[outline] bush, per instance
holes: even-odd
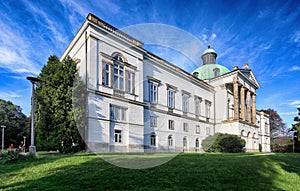
[[[236,135],[226,134],[216,133],[216,134],[208,136],[207,138],[202,141],[202,148],[207,152],[229,152],[231,153],[242,152],[245,145],[245,141],[238,136]]]
[[[6,163],[11,163],[22,160],[26,160],[32,158],[34,158],[34,156],[30,155],[25,155],[20,153],[20,152],[13,150],[8,150],[8,152],[6,153],[2,153],[0,156],[0,160],[2,160]]]

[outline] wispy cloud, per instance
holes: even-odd
[[[290,105],[298,108],[299,106],[300,108],[300,100],[295,100],[291,102],[290,101]]]
[[[295,111],[291,112],[280,112],[279,115],[280,115],[283,116],[281,115],[290,116],[294,116],[298,114],[298,112],[293,112]]]
[[[291,37],[290,40],[295,43],[297,43],[298,48],[300,45],[300,31],[296,31]]]
[[[29,51],[30,47],[27,45],[31,43],[30,42],[24,39],[22,35],[18,32],[17,27],[14,27],[14,30],[10,27],[0,21],[0,26],[1,30],[0,35],[0,66],[1,68],[5,68],[15,73],[21,73],[38,74],[39,72],[39,66],[33,62],[29,59],[30,56]]]
[[[293,66],[287,71],[300,71],[300,67],[298,66]]]

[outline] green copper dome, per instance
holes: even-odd
[[[230,70],[223,66],[218,64],[207,64],[202,66],[201,66],[195,70],[194,70],[192,74],[198,77],[199,79],[204,80],[210,79],[230,72]],[[197,75],[196,73],[197,71]]]

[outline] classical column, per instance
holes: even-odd
[[[241,110],[241,118],[244,122],[245,120],[245,90],[244,86],[241,86],[240,95]]]
[[[250,92],[251,91],[247,90],[246,103],[247,101],[247,118],[246,118],[249,123],[251,122],[251,112],[250,97]]]
[[[238,96],[238,86],[237,77],[235,77],[233,82],[234,96],[234,119],[239,119],[239,111]]]
[[[255,92],[252,96],[252,122],[255,126],[256,124],[256,96]]]

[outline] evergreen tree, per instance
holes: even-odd
[[[36,139],[38,149],[43,150],[58,150],[62,152],[73,152],[84,148],[84,142],[80,135],[78,128],[81,129],[85,127],[85,121],[79,124],[75,123],[79,121],[74,118],[85,119],[85,92],[83,91],[85,86],[80,80],[76,72],[76,64],[69,56],[61,62],[57,56],[50,56],[47,63],[43,68],[39,76],[41,81],[35,91],[36,103]],[[83,108],[78,108],[78,104],[74,107],[72,100],[73,92],[77,92],[76,102],[84,103],[80,106]],[[75,79],[74,88],[72,86]]]
[[[293,124],[292,123],[292,127],[291,131],[294,131],[293,136],[293,138],[295,142],[294,141],[295,145],[295,152],[300,152],[300,140],[299,136],[300,132],[300,108],[296,108],[298,109],[298,117],[297,115],[294,119],[294,121],[297,123]]]
[[[24,136],[29,139],[30,124],[29,119],[26,115],[22,113],[22,108],[19,106],[15,105],[10,101],[6,101],[2,99],[0,99],[0,125],[2,125],[6,126],[5,130],[4,147],[6,148],[11,144],[15,145],[13,146],[17,148],[24,139],[23,136]],[[25,146],[29,146],[29,141],[28,141]],[[0,132],[2,132],[2,128],[0,128]]]

